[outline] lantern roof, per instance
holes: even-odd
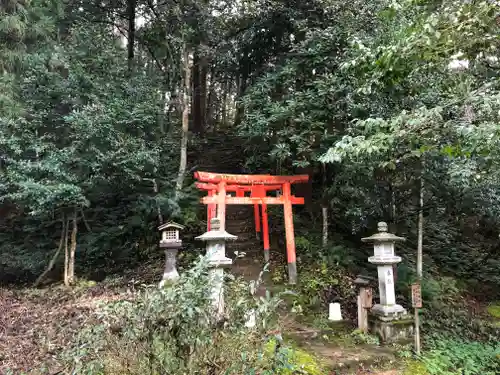
[[[369,283],[375,281],[378,279],[365,275],[360,275],[362,274],[356,276],[358,277],[354,280],[355,285],[356,284],[361,285],[366,285],[371,284]]]
[[[162,231],[163,230],[171,228],[176,228],[174,229],[183,230],[185,227],[182,225],[171,221],[168,222],[163,224],[158,227],[158,230]]]
[[[407,240],[403,237],[400,237],[390,233],[388,233],[388,228],[387,223],[383,222],[379,222],[377,228],[378,226],[378,233],[375,234],[369,237],[362,238],[361,240],[364,242],[378,242],[376,243],[385,242],[392,242],[403,241]]]
[[[229,233],[224,230],[220,230],[220,219],[216,218],[212,218],[210,222],[211,224],[211,230],[195,238],[196,239],[204,241],[225,240],[235,240],[239,237],[233,235]]]

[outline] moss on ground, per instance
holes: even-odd
[[[500,319],[500,302],[496,302],[496,303],[490,305],[487,309],[488,313],[493,317],[497,319]]]
[[[407,360],[405,363],[405,368],[403,374],[404,375],[428,375],[428,372],[425,365],[421,362],[417,360]]]
[[[298,373],[299,370],[301,374],[313,375],[321,375],[325,374],[325,369],[324,365],[320,363],[319,359],[307,351],[294,345],[291,345],[283,349],[286,359],[289,368],[282,368],[275,374],[280,375],[290,375]],[[265,351],[267,355],[272,355],[276,350],[277,341],[271,339],[266,345]]]

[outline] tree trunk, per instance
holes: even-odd
[[[224,82],[224,86],[222,96],[222,101],[221,108],[222,106],[221,114],[222,122],[221,120],[222,126],[224,128],[228,120],[227,119],[227,107],[228,109],[227,100],[229,88],[230,86],[227,77]]]
[[[180,196],[183,186],[187,164],[187,148],[189,125],[189,109],[190,101],[191,61],[191,54],[186,44],[183,51],[184,79],[183,105],[182,120],[181,144],[179,170],[176,185],[176,190],[175,194],[176,200]]]
[[[212,127],[214,123],[214,114],[216,95],[215,88],[216,84],[215,79],[215,70],[213,66],[209,75],[209,79],[207,79],[207,92],[208,94],[206,104],[205,119],[205,123],[206,127]]]
[[[206,126],[207,88],[208,58],[202,54],[204,50],[203,45],[201,45],[202,49],[201,56],[199,52],[195,53],[192,71],[193,71],[192,84],[193,89],[192,92],[192,104],[193,123],[192,127],[194,132],[198,134],[203,134]]]
[[[328,239],[329,235],[328,230],[329,226],[328,213],[328,197],[326,193],[327,173],[326,165],[323,162],[323,173],[322,186],[323,194],[321,207],[322,213],[322,248],[326,248],[328,244]],[[312,178],[310,178],[311,184],[312,186]],[[312,191],[311,194],[312,197]]]
[[[70,286],[69,279],[69,255],[68,238],[69,218],[65,220],[64,241],[65,256],[64,267],[64,283],[66,286]]]
[[[200,86],[201,66],[200,68],[201,60],[199,54],[199,52],[195,52],[193,56],[193,61],[191,81],[192,91],[191,99],[192,105],[192,131],[195,133],[199,133],[201,125],[201,119],[200,92]]]
[[[423,157],[422,156],[421,167],[420,180],[419,203],[418,225],[417,252],[417,273],[418,283],[421,285],[423,274],[423,224],[424,218],[423,214],[424,202],[424,182],[423,175],[425,166]],[[421,346],[420,335],[419,309],[415,307],[415,350],[417,355],[419,355]]]
[[[322,206],[322,216],[323,220],[322,231],[322,248],[326,248],[328,244],[328,224],[329,226],[328,219],[328,207],[326,206]]]
[[[133,66],[134,55],[135,33],[135,28],[136,6],[136,0],[128,0],[127,5],[127,10],[128,32],[128,40],[127,49],[128,67],[130,71]]]
[[[423,258],[422,260],[423,254],[423,225],[424,217],[423,219],[424,196],[424,181],[422,175],[420,177],[419,208],[418,221],[418,234],[417,257],[417,277],[422,280],[423,272]]]
[[[77,210],[76,207],[74,211],[71,239],[69,256],[68,273],[68,285],[73,285],[75,281],[75,257],[77,242],[77,233],[78,227],[77,223],[78,219]]]
[[[62,250],[64,242],[66,227],[66,220],[64,214],[62,216],[62,223],[61,234],[59,244],[57,249],[56,250],[47,267],[44,271],[36,280],[33,285],[33,287],[38,287],[42,281],[43,281],[46,276],[53,268]]]

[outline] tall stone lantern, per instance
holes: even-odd
[[[165,266],[162,280],[159,287],[163,287],[168,282],[172,282],[178,279],[179,275],[176,266],[176,259],[178,251],[182,246],[182,241],[180,238],[180,232],[185,227],[174,222],[168,222],[158,227],[162,235],[160,242],[160,248],[165,249]]]
[[[376,319],[372,319],[372,329],[376,331],[384,342],[390,342],[399,341],[400,338],[405,338],[412,333],[412,319],[407,314],[406,309],[396,303],[394,282],[393,265],[402,261],[401,257],[395,255],[394,247],[396,242],[401,242],[406,240],[388,232],[388,227],[385,222],[378,222],[378,233],[366,238],[362,238],[363,242],[373,243],[374,247],[374,255],[368,258],[369,262],[377,266],[378,273],[379,295],[380,298],[379,303],[374,305],[371,309],[371,314]],[[394,323],[395,319],[399,321],[397,327]]]
[[[228,240],[236,240],[237,236],[232,235],[221,229],[220,218],[213,218],[210,222],[210,231],[207,232],[195,238],[206,242],[206,252],[210,268],[209,273],[209,277],[211,285],[211,296],[214,320],[219,321],[224,315],[224,268],[231,266],[233,260],[225,256],[225,242]]]

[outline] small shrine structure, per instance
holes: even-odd
[[[179,276],[176,266],[177,256],[178,250],[182,248],[182,240],[180,237],[180,231],[184,229],[184,226],[174,222],[168,222],[159,226],[158,229],[161,233],[161,239],[159,244],[160,248],[165,249],[165,262],[164,271],[160,287],[164,287],[165,283],[177,280]]]
[[[266,175],[251,175],[225,174],[197,171],[193,176],[198,180],[196,184],[197,188],[207,192],[207,196],[202,198],[201,202],[207,205],[207,231],[209,231],[211,219],[217,217],[220,222],[220,230],[225,231],[226,205],[254,205],[255,228],[257,235],[262,234],[265,262],[269,261],[269,231],[267,205],[283,205],[284,213],[289,283],[294,285],[297,281],[296,257],[293,220],[292,204],[304,204],[304,198],[292,196],[291,185],[298,183],[307,183],[309,175],[280,176]],[[268,192],[277,192],[276,196],[268,196]]]

